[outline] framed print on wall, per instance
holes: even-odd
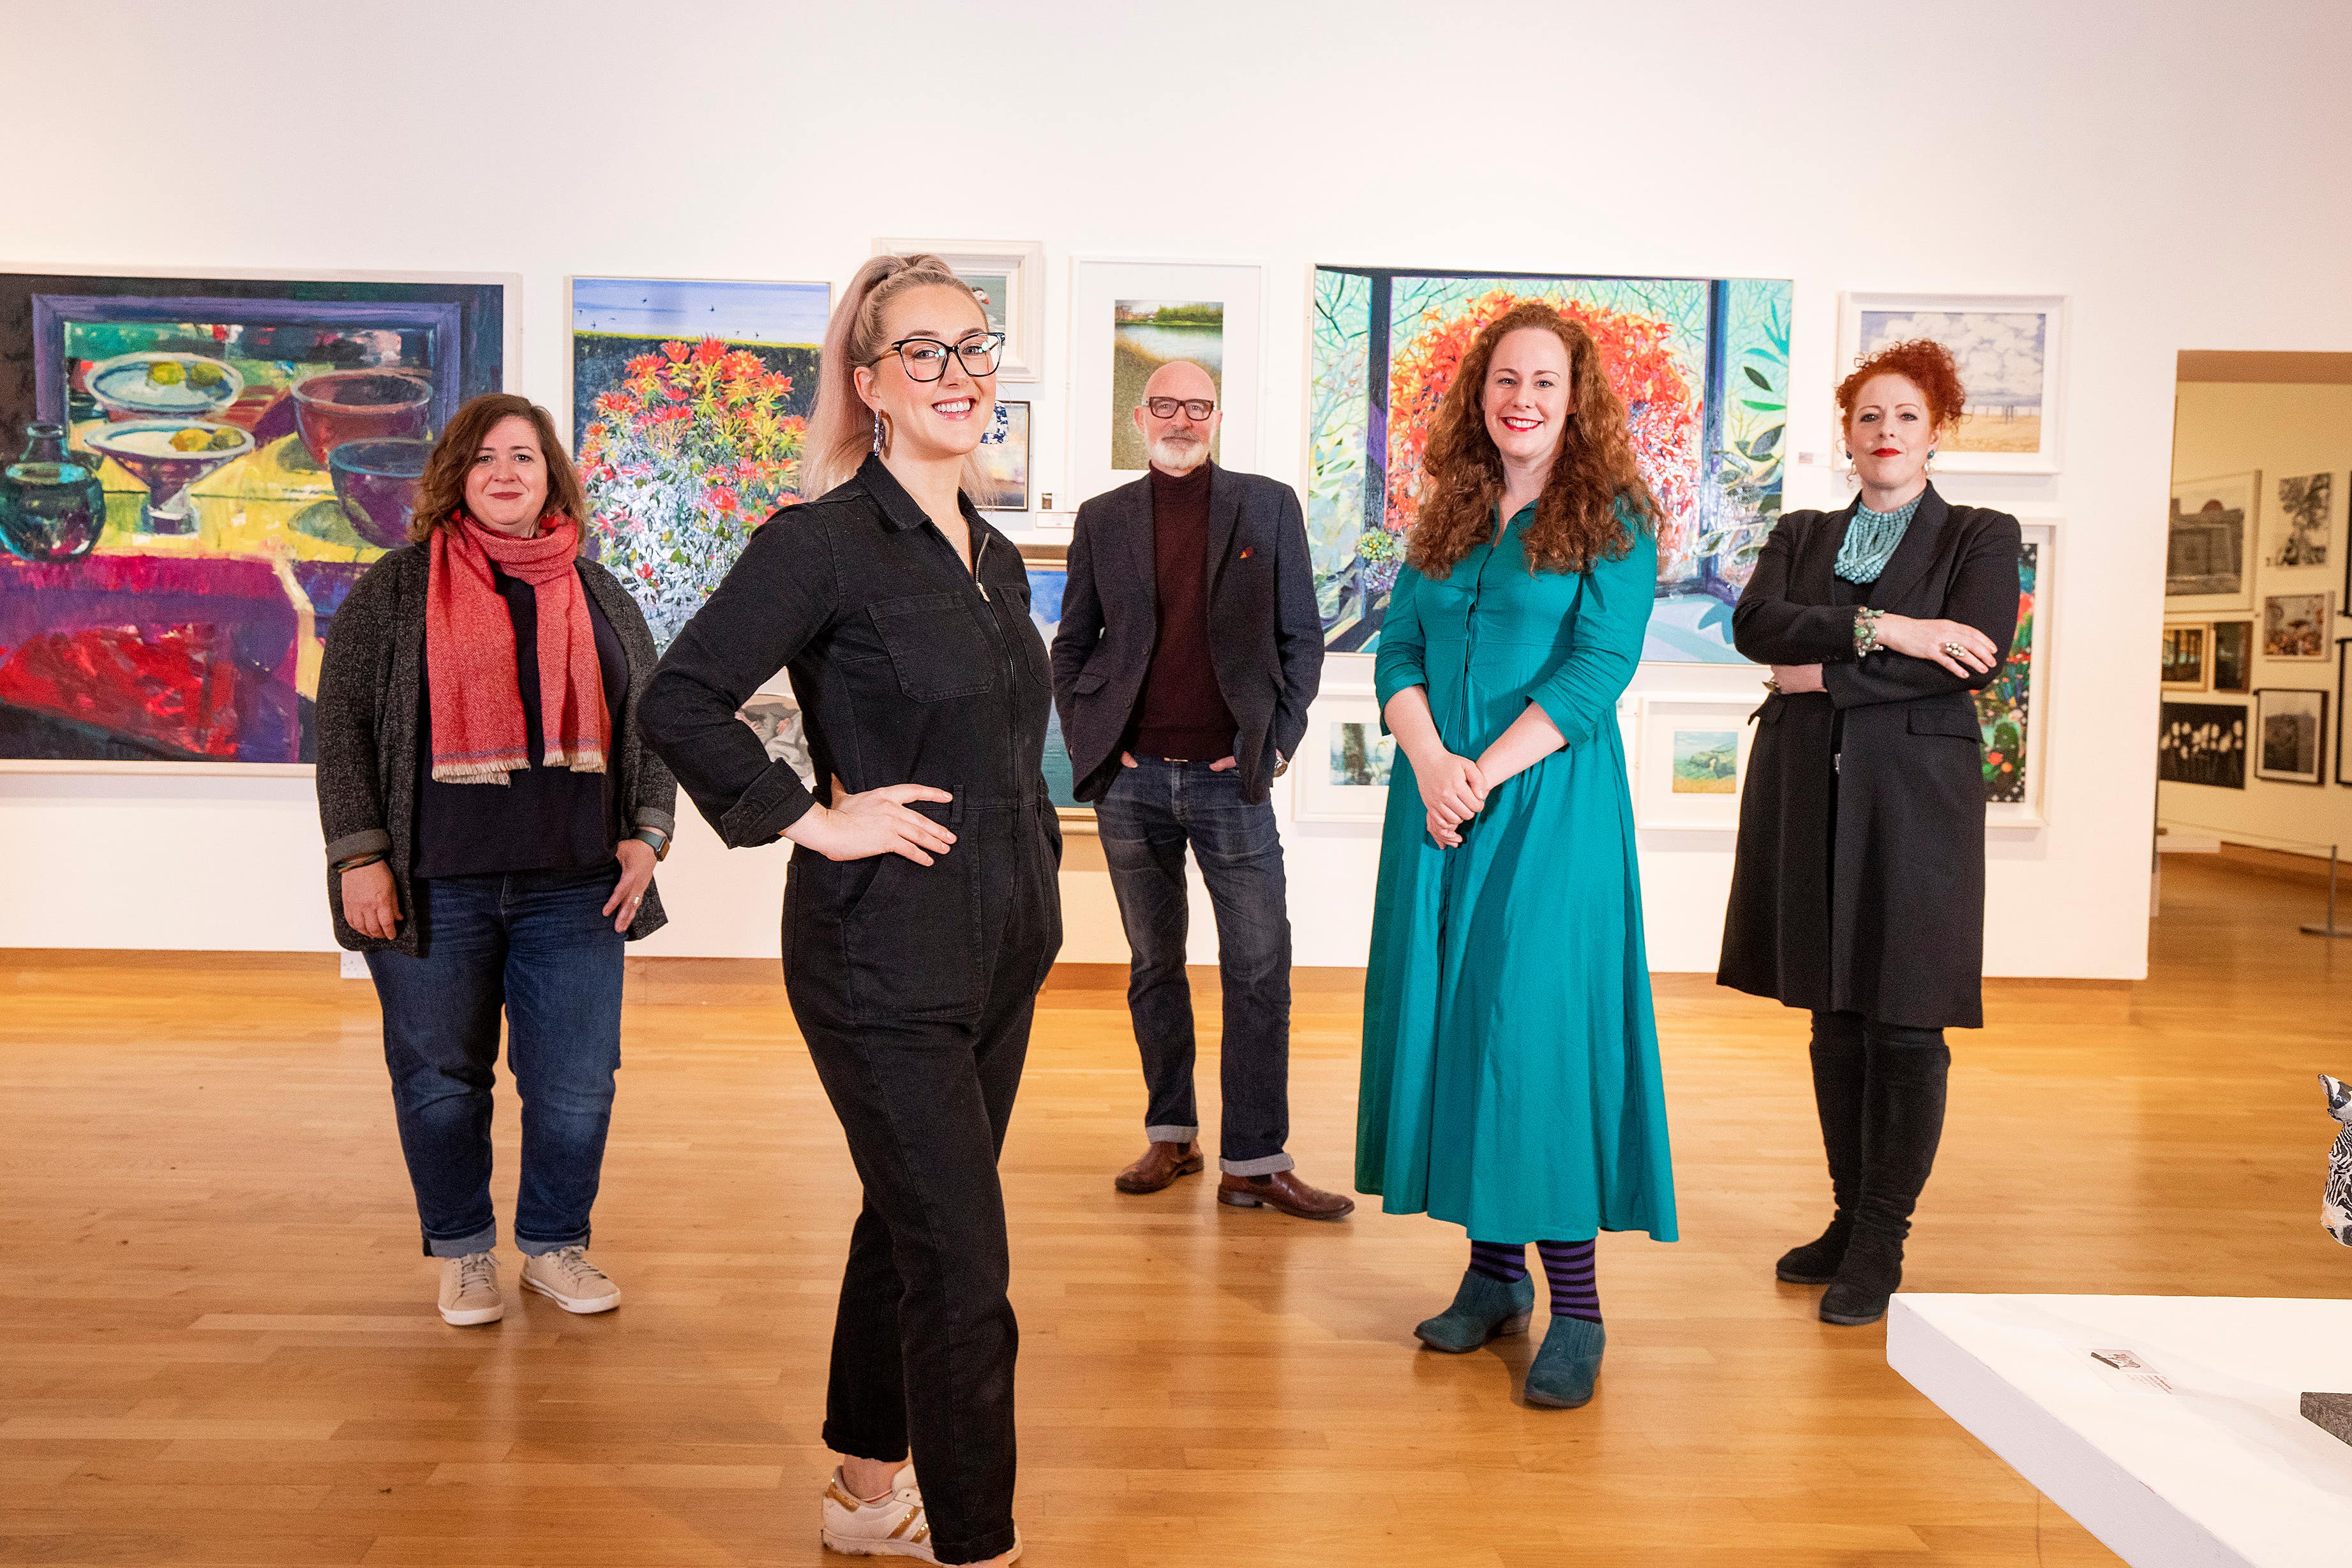
[[[1025,568],[1030,591],[1030,617],[1049,651],[1057,633],[1067,574],[1067,545],[1024,542],[1018,546]],[[1049,703],[1043,767],[1048,795],[1066,828],[1087,832],[1095,831],[1095,808],[1075,797],[1075,768],[1065,740],[1056,706]]]
[[[956,239],[884,238],[875,241],[874,255],[935,254],[979,297],[992,330],[1004,333],[1006,340],[998,372],[999,381],[1034,382],[1042,377],[1045,298],[1045,251],[1042,243]]]
[[[2259,471],[2176,483],[2172,489],[2168,530],[2166,609],[2168,613],[2252,611],[2253,578],[2252,548],[2258,514]]]
[[[1083,500],[1143,476],[1149,464],[1133,415],[1150,374],[1169,361],[1186,359],[1202,366],[1215,384],[1223,420],[1211,455],[1227,468],[1254,469],[1260,402],[1262,267],[1255,264],[1078,258],[1072,263],[1070,346],[1072,356],[1069,431],[1071,500]]]
[[[2202,691],[2208,688],[2208,672],[2210,628],[2203,624],[2168,625],[2163,628],[2160,674],[2160,689],[2179,691]]]
[[[2329,594],[2324,591],[2269,595],[2264,598],[2263,614],[2263,655],[2273,660],[2321,661],[2327,657],[2328,637],[2333,629]]]
[[[2347,746],[2345,732],[2344,716],[2347,711],[2347,700],[2352,700],[2352,691],[2347,691],[2347,676],[2352,676],[2352,637],[2337,641],[2338,683],[2336,690],[2336,706],[2337,718],[2335,738],[2334,781],[2340,786],[2352,786],[2352,746]]]
[[[571,409],[575,455],[591,514],[585,532],[594,557],[625,584],[644,612],[657,649],[665,649],[724,578],[758,525],[798,498],[803,427],[815,396],[821,347],[830,308],[830,284],[815,282],[580,277],[569,278]]]
[[[2063,370],[2065,300],[2056,296],[1938,295],[1848,292],[1841,295],[1838,359],[1832,380],[1841,380],[1856,363],[1895,341],[1930,338],[1950,350],[1967,390],[1962,418],[1938,446],[1937,467],[1946,473],[2051,474],[2060,470],[2063,427]]]
[[[519,352],[518,282],[506,275],[0,272],[0,770],[241,772],[310,765],[319,672],[331,620],[368,565],[404,542],[430,440],[468,397],[503,388]]]
[[[2047,741],[2051,727],[2057,528],[2054,520],[2034,519],[2021,521],[2019,616],[2010,652],[1995,679],[1974,696],[1982,737],[1982,760],[1988,826],[2034,827],[2046,824],[2045,785]]]
[[[2167,701],[2159,706],[2158,780],[2244,790],[2248,741],[2247,708],[2242,705]]]
[[[1379,824],[1384,819],[1396,750],[1393,737],[1383,733],[1376,697],[1370,692],[1325,692],[1311,705],[1307,734],[1291,770],[1296,776],[1292,813],[1297,821]]]
[[[990,429],[974,455],[982,475],[982,490],[972,498],[981,510],[996,512],[1027,512],[1031,507],[1029,477],[1032,405],[1026,402],[999,401]]]
[[[2274,506],[2270,512],[2263,533],[2262,563],[2266,570],[2326,567],[2331,542],[2333,474],[2322,473],[2279,479]]]
[[[1636,824],[1639,828],[1736,830],[1756,727],[1749,720],[1764,699],[1763,693],[1739,696],[1645,694],[1642,695],[1634,801]]]
[[[2211,690],[2242,694],[2250,692],[2253,645],[2252,624],[2250,621],[2226,621],[2211,623],[2210,655]]]
[[[2266,780],[2317,786],[2325,784],[2325,730],[2328,694],[2316,689],[2261,688],[2255,693],[2256,715],[2254,754],[2256,777]]]

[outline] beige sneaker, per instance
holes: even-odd
[[[457,1258],[443,1258],[438,1305],[444,1322],[456,1326],[471,1326],[498,1322],[504,1314],[504,1302],[499,1281],[497,1258],[487,1249]]]
[[[897,1473],[892,1492],[878,1500],[862,1500],[851,1494],[837,1467],[827,1484],[822,1506],[821,1539],[826,1549],[847,1555],[874,1556],[896,1555],[925,1563],[938,1563],[929,1542],[930,1530],[914,1468],[909,1463]],[[1005,1561],[1017,1562],[1023,1552],[1016,1531],[1016,1542]]]
[[[610,1278],[586,1259],[584,1247],[571,1246],[551,1253],[527,1256],[522,1280],[523,1288],[547,1296],[569,1312],[586,1314],[607,1312],[619,1305],[621,1291]]]

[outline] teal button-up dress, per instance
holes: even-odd
[[[1493,790],[1457,849],[1441,850],[1429,836],[1416,780],[1402,750],[1394,758],[1382,843],[1365,1007],[1356,1182],[1391,1213],[1428,1212],[1486,1241],[1580,1240],[1609,1228],[1677,1239],[1670,1148],[1645,951],[1627,763],[1614,706],[1635,673],[1655,591],[1656,542],[1638,530],[1628,556],[1578,574],[1529,570],[1520,538],[1530,507],[1437,581],[1405,569],[1393,590],[1375,669],[1379,702],[1422,685],[1447,748],[1475,759],[1535,702],[1567,744]]]

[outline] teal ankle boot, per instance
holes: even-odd
[[[1528,1327],[1534,1302],[1534,1288],[1530,1277],[1507,1284],[1471,1270],[1464,1277],[1452,1305],[1445,1312],[1419,1324],[1414,1332],[1419,1341],[1433,1349],[1456,1354],[1475,1350],[1495,1337],[1520,1333]]]
[[[1605,1346],[1604,1325],[1580,1318],[1555,1316],[1544,1342],[1527,1374],[1524,1391],[1528,1405],[1552,1408],[1577,1408],[1588,1403],[1593,1396]]]

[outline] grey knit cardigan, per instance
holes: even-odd
[[[417,915],[410,878],[425,653],[428,553],[412,544],[386,554],[362,577],[333,618],[323,657],[316,709],[316,789],[325,842],[329,903],[337,940],[347,950],[389,949],[419,956],[429,937]],[[627,664],[626,697],[614,721],[615,789],[632,825],[672,832],[677,784],[667,767],[640,742],[635,721],[638,706],[658,659],[647,624],[635,601],[605,569],[583,558],[574,564],[583,588],[595,601],[622,643]],[[402,916],[396,937],[389,942],[362,936],[344,920],[336,861],[382,851],[391,865]],[[657,889],[650,884],[626,937],[641,938],[667,924]]]

